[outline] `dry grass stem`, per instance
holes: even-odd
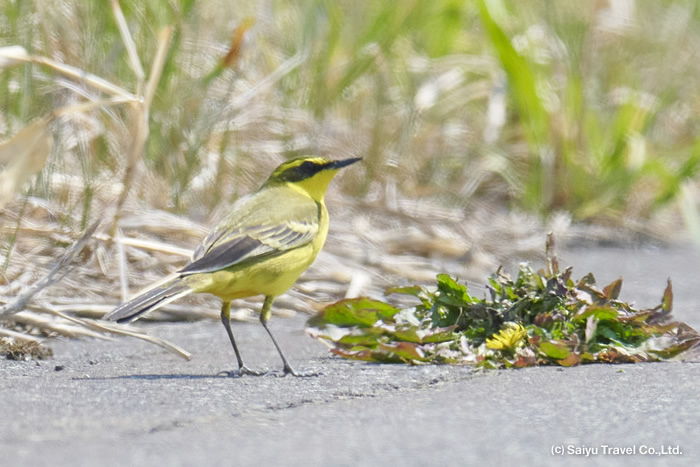
[[[168,26],[159,33],[157,51],[154,59],[152,63],[150,72],[144,95],[144,107],[147,113],[151,106],[159,81],[160,81],[167,54],[168,47],[173,31],[173,26]]]
[[[189,258],[192,254],[192,250],[161,242],[135,238],[129,237],[125,237],[120,234],[114,240],[115,243],[140,249],[150,251],[185,257]],[[98,233],[93,236],[100,241],[110,241],[110,237],[105,234]]]
[[[49,58],[40,56],[29,56],[26,61],[45,66],[67,77],[75,80],[91,87],[95,89],[106,93],[116,97],[122,98],[128,101],[134,101],[139,100],[135,95],[120,87],[100,77],[73,66],[57,62]]]
[[[40,343],[44,340],[25,333],[15,331],[0,327],[0,336],[10,338],[16,340],[21,340],[33,342]]]
[[[30,58],[25,48],[21,46],[16,45],[14,46],[10,46],[0,47],[0,69],[18,65],[25,62]]]
[[[137,53],[136,45],[128,28],[127,23],[118,0],[111,0],[111,7],[123,42],[126,49],[129,61],[129,64],[137,79],[137,93],[141,93],[141,87],[145,77],[144,71]]]
[[[118,225],[122,209],[133,184],[137,166],[142,157],[145,144],[149,134],[149,123],[150,107],[164,66],[167,49],[172,33],[172,27],[166,27],[160,32],[157,52],[152,64],[151,70],[144,95],[139,102],[134,102],[130,105],[132,126],[127,153],[127,163],[122,181],[122,190],[116,204],[116,210],[110,231],[110,235],[114,236]]]
[[[43,278],[36,282],[21,294],[12,302],[0,307],[0,317],[6,317],[24,308],[34,296],[45,288],[61,280],[68,272],[68,266],[81,251],[85,246],[100,223],[96,222],[86,230],[82,237],[69,248],[65,252],[61,258],[55,265]]]
[[[91,330],[80,324],[67,323],[62,319],[58,320],[55,316],[47,316],[41,313],[44,308],[37,306],[30,306],[31,311],[22,311],[13,315],[13,321],[35,329],[41,329],[43,334],[56,335],[73,338],[87,337],[100,338],[105,338],[104,334]]]
[[[233,101],[230,105],[229,111],[231,115],[235,115],[238,111],[246,106],[257,96],[262,92],[267,89],[294,70],[306,61],[309,55],[308,50],[304,49],[288,59],[271,73]]]
[[[54,309],[50,306],[45,306],[46,311],[62,318],[80,325],[86,328],[93,329],[100,332],[104,332],[117,335],[123,335],[137,338],[159,346],[187,360],[191,359],[191,353],[163,339],[151,336],[143,332],[133,329],[128,326],[120,325],[104,321],[96,322],[70,316]]]
[[[55,109],[52,113],[53,117],[58,117],[75,114],[81,114],[96,108],[103,108],[116,105],[119,105],[136,102],[133,98],[118,96],[107,99],[102,99],[76,104]]]

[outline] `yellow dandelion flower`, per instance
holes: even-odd
[[[486,338],[486,345],[489,349],[498,350],[504,350],[513,351],[520,345],[527,333],[525,329],[522,325],[511,322],[506,322],[501,330],[490,338]]]

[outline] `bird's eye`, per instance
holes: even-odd
[[[311,172],[315,168],[315,164],[309,161],[306,161],[301,164],[301,169],[305,172]]]

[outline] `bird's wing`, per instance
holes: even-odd
[[[233,208],[233,212],[216,227],[205,239],[195,252],[191,263],[184,267],[179,273],[186,274],[213,272],[230,267],[242,262],[275,255],[309,244],[319,231],[320,206],[309,198],[288,190],[276,194],[277,187],[242,199]],[[255,196],[255,204],[260,208],[253,210],[249,209]],[[268,199],[260,199],[261,195]]]

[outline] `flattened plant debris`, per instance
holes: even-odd
[[[47,359],[52,357],[53,353],[52,349],[43,345],[37,341],[18,339],[20,340],[7,340],[3,338],[0,338],[0,357],[3,357],[9,360],[34,360]]]
[[[618,298],[622,287],[622,277],[602,288],[597,287],[593,274],[589,273],[577,280],[572,279],[572,267],[561,270],[552,252],[553,240],[551,236],[548,240],[546,268],[536,271],[527,263],[522,263],[514,280],[500,268],[488,279],[487,291],[482,299],[470,293],[467,286],[446,274],[438,274],[436,287],[413,286],[388,289],[386,295],[414,296],[420,304],[402,309],[383,301],[364,298],[347,299],[329,305],[308,321],[306,331],[330,345],[332,352],[345,358],[384,363],[435,364],[472,364],[489,368],[503,368],[548,365],[570,366],[587,363],[632,363],[664,360],[677,357],[684,352],[700,345],[700,335],[687,324],[671,320],[673,294],[670,278],[658,307],[639,310]]]

